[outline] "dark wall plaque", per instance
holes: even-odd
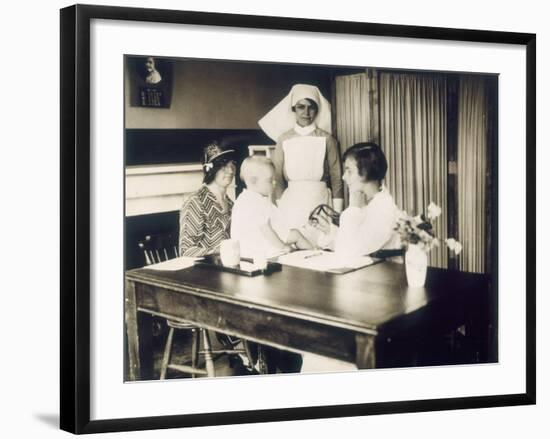
[[[126,59],[128,69],[130,89],[130,106],[157,108],[169,108],[171,103],[173,82],[173,60],[163,58],[147,56],[128,56]]]

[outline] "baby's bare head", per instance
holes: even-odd
[[[262,156],[250,156],[245,159],[242,164],[240,170],[240,178],[245,182],[247,189],[265,196],[269,195],[273,188],[273,178],[275,171],[273,163],[269,158]]]

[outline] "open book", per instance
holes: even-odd
[[[290,253],[279,257],[277,261],[282,264],[302,268],[339,274],[343,274],[352,271],[371,265],[377,261],[368,256],[362,256],[350,258],[348,257],[343,257],[337,253],[319,250],[303,250]]]

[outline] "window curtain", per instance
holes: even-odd
[[[396,203],[400,208],[414,215],[425,212],[429,203],[433,202],[442,208],[442,213],[433,224],[436,236],[444,240],[447,236],[447,113],[446,80],[443,75],[379,72],[380,142],[388,161],[388,169],[386,184],[393,195]],[[429,265],[447,268],[448,256],[445,244],[441,241],[439,246],[429,253]]]
[[[342,153],[355,143],[368,141],[379,142],[379,115],[378,102],[377,79],[376,70],[368,69],[365,73],[343,76],[336,76],[335,81],[335,98],[336,134],[340,144],[340,149]]]
[[[487,218],[489,201],[487,195],[487,116],[488,106],[485,79],[479,76],[462,76],[459,83],[458,138],[457,165],[458,189],[458,220],[459,240],[463,246],[463,250],[458,258],[459,268],[466,271],[485,272],[486,268],[486,257]]]

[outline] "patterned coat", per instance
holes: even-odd
[[[180,223],[179,246],[181,256],[201,256],[213,253],[218,253],[221,241],[230,237],[230,231],[231,211],[234,203],[227,196],[228,208],[226,212],[222,212],[222,207],[214,195],[205,184],[198,191],[185,201],[180,211]]]

